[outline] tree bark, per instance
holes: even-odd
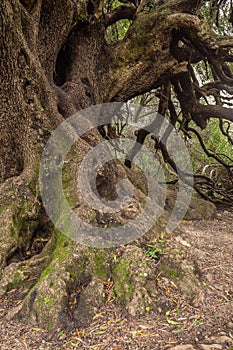
[[[173,78],[180,87],[181,77],[189,72],[187,56],[183,61],[171,51],[174,40],[174,31],[179,29],[198,38],[200,21],[191,13],[198,6],[199,0],[167,0],[160,6],[156,6],[149,12],[123,5],[120,13],[106,14],[101,1],[67,0],[2,0],[0,4],[0,145],[0,227],[2,247],[0,251],[2,269],[0,287],[0,294],[3,295],[13,288],[27,288],[28,293],[19,309],[15,310],[15,314],[27,317],[50,329],[69,323],[67,307],[70,296],[74,290],[86,289],[86,293],[80,295],[80,324],[86,324],[85,313],[90,318],[95,307],[95,298],[100,303],[104,302],[104,289],[99,280],[107,280],[111,274],[111,252],[78,246],[52,227],[42,208],[38,185],[38,171],[40,159],[47,140],[54,129],[64,120],[79,110],[101,103],[117,101],[123,102],[165,84]],[[69,158],[65,174],[76,173],[76,166],[80,164],[80,157],[84,156],[92,144],[102,139],[98,131],[94,130],[80,141],[79,146]],[[133,22],[124,39],[118,42],[107,43],[105,36],[107,26],[123,18],[129,18]],[[107,175],[99,182],[99,188],[107,198],[107,192],[112,190],[119,177],[125,177],[126,171],[123,166],[114,163],[108,167]],[[202,115],[204,122],[211,116],[220,117],[221,107],[214,109],[206,107]],[[70,182],[69,177],[65,185],[67,193],[72,197],[75,187],[75,181]],[[199,112],[195,103],[193,111],[186,110],[194,115]],[[182,104],[182,92],[177,92]],[[115,278],[120,278],[116,267]],[[39,238],[40,247],[34,246]],[[229,112],[225,111],[224,117],[228,117]],[[77,204],[82,207],[82,200]],[[232,120],[232,115],[227,119]],[[184,20],[188,16],[189,21]],[[142,283],[146,284],[146,278]]]

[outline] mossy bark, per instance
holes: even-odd
[[[147,288],[147,281],[152,279],[153,274],[143,251],[141,248],[134,246],[128,246],[124,251],[116,266],[113,270],[113,275],[114,289],[116,293],[117,298],[121,304],[125,306],[129,313],[134,316],[140,314],[144,314],[148,308],[153,308],[153,301]],[[156,290],[156,285],[154,281],[153,290],[154,288],[154,295]]]

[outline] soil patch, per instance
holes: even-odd
[[[10,320],[7,316],[9,310],[19,304],[23,296],[19,290],[12,290],[4,300],[0,300],[0,333],[2,350],[45,349],[67,349],[125,350],[129,349],[136,350],[151,349],[162,350],[166,349],[183,350],[204,349],[202,350],[220,349],[233,350],[233,230],[232,226],[233,218],[233,212],[225,211],[218,212],[215,219],[198,221],[184,221],[176,232],[170,237],[166,238],[166,244],[176,244],[177,254],[184,255],[193,265],[199,282],[198,291],[193,298],[181,292],[181,288],[177,287],[176,280],[177,276],[168,277],[167,273],[159,272],[156,277],[156,301],[157,309],[153,311],[148,308],[146,315],[139,317],[129,316],[116,302],[114,296],[114,287],[111,281],[102,281],[109,296],[108,301],[104,308],[100,309],[89,325],[85,330],[76,328],[69,331],[58,330],[52,334],[35,325],[30,325],[18,320]],[[162,262],[162,253],[160,260],[156,264]]]

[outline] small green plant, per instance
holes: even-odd
[[[146,256],[148,256],[153,259],[159,259],[159,254],[162,253],[163,248],[162,246],[164,242],[165,234],[165,232],[161,232],[159,237],[156,237],[152,242],[147,244],[147,250],[145,253]]]
[[[171,333],[179,333],[183,331],[180,329],[175,329],[171,331],[173,332]]]
[[[192,326],[198,326],[202,321],[201,317],[199,314],[196,319],[192,324]]]
[[[183,249],[182,248],[180,249],[175,251],[175,254],[178,255],[183,256],[184,252],[183,254]]]
[[[63,330],[62,330],[58,332],[57,336],[58,338],[62,336],[64,332]]]
[[[162,232],[160,233],[159,242],[164,242],[164,240],[166,233],[164,232]]]
[[[116,262],[118,261],[116,254],[113,254],[113,261]]]
[[[156,247],[152,244],[147,244],[147,247],[150,249],[144,254],[147,256],[148,256],[153,259],[158,259],[159,256],[157,255],[162,251],[160,247]]]

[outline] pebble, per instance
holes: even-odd
[[[195,350],[195,349],[191,344],[188,344],[184,345],[179,345],[168,349],[171,350]]]
[[[202,350],[221,350],[226,348],[226,346],[228,347],[232,347],[233,345],[233,339],[230,338],[225,335],[220,335],[222,336],[214,337],[210,338],[209,341],[211,341],[211,344],[198,344],[195,347],[191,344],[177,345],[173,347],[169,348],[169,350],[197,350],[195,349]]]
[[[204,344],[200,344],[199,347],[201,350],[222,350],[222,345],[214,344],[208,345]]]

